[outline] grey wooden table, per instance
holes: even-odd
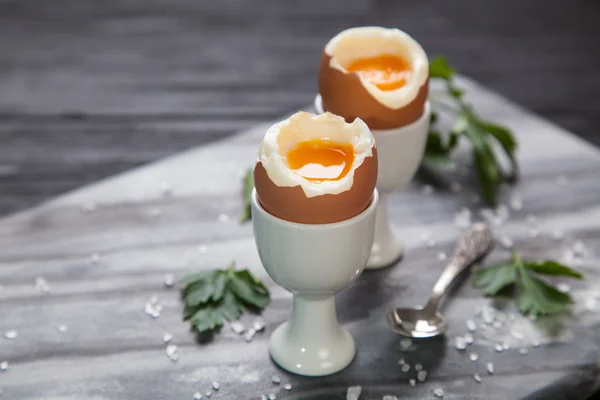
[[[378,399],[389,393],[401,399],[432,399],[434,389],[444,389],[446,399],[587,399],[598,386],[599,314],[595,306],[600,296],[597,255],[600,249],[600,187],[598,183],[600,152],[574,136],[466,80],[460,80],[484,116],[506,122],[518,134],[523,175],[520,184],[505,191],[502,203],[520,207],[510,200],[517,193],[522,198],[523,210],[509,209],[510,219],[494,228],[499,238],[507,234],[526,257],[567,257],[587,275],[587,281],[571,285],[576,302],[572,316],[531,321],[504,303],[491,303],[465,282],[445,309],[451,325],[446,339],[414,344],[401,342],[386,326],[384,316],[389,307],[422,303],[442,268],[441,253],[448,253],[460,232],[452,219],[463,206],[472,209],[475,221],[481,206],[467,187],[456,193],[440,188],[428,195],[417,182],[392,197],[391,219],[407,242],[407,253],[401,264],[385,270],[367,273],[337,297],[340,319],[356,338],[358,356],[348,369],[332,376],[312,379],[292,376],[278,369],[269,359],[267,349],[269,333],[290,315],[291,296],[271,282],[259,263],[250,225],[236,222],[242,206],[240,179],[246,168],[252,166],[264,124],[227,139],[193,149],[167,159],[85,187],[0,221],[0,332],[18,331],[16,339],[0,338],[0,360],[8,361],[8,370],[0,372],[0,386],[6,399],[69,399],[191,399],[194,392],[209,390],[213,380],[221,384],[211,399],[257,399],[271,392],[284,399],[343,399],[348,386],[363,386],[362,399]],[[232,260],[251,268],[272,290],[273,301],[264,314],[268,326],[249,343],[227,327],[210,343],[200,345],[181,318],[181,305],[177,290],[164,288],[165,273],[177,276],[200,269],[226,265]],[[474,343],[463,352],[454,348],[455,337],[466,333],[466,320],[475,321]],[[173,333],[180,360],[176,364],[166,357],[163,333]],[[144,313],[145,306],[154,296],[164,310],[156,320]],[[426,381],[411,387],[408,380],[416,377],[415,364],[420,363],[428,373]],[[588,249],[581,258],[572,255],[574,241],[582,240]],[[51,291],[40,292],[39,277],[45,278]],[[508,251],[499,248],[490,259],[506,258]],[[461,182],[469,176],[449,176],[447,182]],[[494,375],[486,373],[487,362],[494,363]],[[403,371],[399,359],[411,365],[410,371]],[[280,376],[282,385],[272,384],[272,375]],[[283,383],[292,383],[292,391],[282,390]],[[496,352],[497,343],[511,348]],[[470,353],[477,353],[480,359],[471,362]],[[482,375],[482,383],[475,382],[474,373]],[[561,240],[552,237],[564,232]]]
[[[439,0],[308,0],[289,2],[262,0],[54,0],[52,4],[33,0],[0,0],[0,215],[20,210],[79,186],[231,134],[259,122],[265,122],[310,103],[316,87],[315,73],[324,44],[339,31],[352,26],[374,24],[404,29],[421,42],[429,55],[445,54],[461,72],[600,146],[599,76],[600,52],[599,1],[589,0],[485,0],[456,0],[450,3]]]

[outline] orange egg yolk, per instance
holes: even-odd
[[[411,69],[409,63],[401,57],[390,55],[382,55],[377,57],[360,59],[352,63],[346,70],[357,73],[362,77],[382,90],[385,91],[397,89],[405,85],[411,74]]]
[[[312,140],[300,142],[287,153],[287,162],[289,167],[292,171],[310,181],[334,181],[343,178],[351,170],[355,155],[352,144],[343,144],[337,143],[328,139],[316,139]]]

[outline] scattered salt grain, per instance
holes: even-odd
[[[170,273],[166,273],[164,279],[164,283],[165,287],[170,288],[174,285],[174,275]]]
[[[414,378],[410,378],[412,379],[409,379],[409,384],[411,387],[415,387],[416,385],[416,380]]]
[[[465,350],[467,346],[466,342],[464,338],[460,336],[457,336],[455,339],[455,348],[460,351],[464,351]]]
[[[5,337],[10,340],[16,339],[18,336],[18,331],[14,330],[10,330],[5,332]]]
[[[420,364],[418,363],[414,365],[415,372],[416,371],[421,371],[423,368],[424,367]]]
[[[57,328],[59,332],[63,333],[67,332],[68,329],[66,325],[62,324],[57,327]]]
[[[490,375],[494,374],[494,364],[491,362],[487,362],[486,367],[488,374],[490,374]]]
[[[495,345],[495,351],[497,352],[501,352],[503,351],[503,347],[502,344],[499,343]]]
[[[515,339],[520,340],[524,338],[524,335],[520,332],[516,330],[512,329],[511,332],[511,334]]]
[[[426,380],[427,376],[427,371],[423,370],[421,371],[419,371],[417,375],[417,379],[421,382],[424,382]]]
[[[46,293],[50,292],[50,287],[47,281],[44,277],[39,276],[37,277],[36,277],[34,281],[34,285],[36,290],[42,293]]]
[[[476,353],[470,353],[469,357],[472,362],[474,362],[478,360],[479,359],[479,355]]]
[[[170,343],[173,340],[174,336],[174,335],[168,332],[165,332],[163,335],[163,342],[166,344]]]
[[[586,300],[586,307],[589,311],[593,311],[595,310],[597,305],[597,301],[595,298],[591,297]]]
[[[569,285],[563,282],[562,282],[558,284],[557,287],[558,290],[563,293],[567,293],[570,292],[571,288]]]
[[[510,197],[509,204],[512,210],[517,211],[521,211],[523,208],[523,204],[521,196],[518,192],[513,192]]]
[[[481,383],[482,381],[482,380],[481,376],[477,373],[476,372],[473,376],[474,380],[478,383]]]
[[[411,347],[413,343],[412,340],[408,339],[402,339],[400,342],[400,346],[403,351],[407,350]]]
[[[410,369],[410,365],[408,364],[404,364],[401,369],[403,373],[404,372],[408,372]]]
[[[510,345],[506,342],[505,341],[502,345],[503,350],[505,351],[510,349]]]
[[[284,385],[283,388],[284,390],[289,391],[292,389],[292,385],[289,383],[288,383]]]
[[[266,323],[263,317],[258,317],[254,320],[253,327],[256,332],[259,332],[265,329]]]
[[[468,228],[471,224],[471,218],[472,214],[471,212],[468,208],[464,207],[454,215],[454,224],[459,228]]]
[[[220,388],[220,384],[218,382],[214,381],[212,384],[212,388],[216,391],[218,391]]]
[[[1,362],[0,363],[0,371],[6,371],[8,369],[9,365],[8,361],[3,361]]]
[[[473,344],[474,340],[474,337],[470,333],[466,333],[463,337],[466,343],[466,344],[470,345]]]
[[[443,389],[439,388],[438,388],[433,391],[434,395],[439,398],[443,398],[444,397],[444,393]]]
[[[280,382],[280,377],[276,375],[273,375],[272,378],[272,383],[277,385],[280,384],[281,380]]]
[[[476,325],[474,321],[472,320],[467,320],[466,322],[466,326],[469,331],[474,332],[476,331]]]
[[[398,398],[396,396],[392,395],[384,395],[382,399],[383,400],[398,400]]]
[[[193,400],[201,400],[202,398],[202,394],[199,392],[195,392],[193,396]]]
[[[348,387],[346,396],[346,400],[358,400],[362,391],[362,390],[361,386],[351,386],[353,387]]]
[[[229,220],[229,216],[225,214],[221,213],[218,217],[219,222],[223,223],[227,223]]]
[[[252,328],[249,328],[244,335],[246,342],[251,342],[253,339],[255,335],[256,331]]]
[[[205,396],[207,397],[211,397],[212,393],[212,392],[211,390],[207,390],[206,392],[205,390]]]
[[[94,202],[92,201],[84,203],[81,207],[81,212],[86,213],[91,213],[97,210],[97,204]]]
[[[399,365],[403,365],[407,363],[405,361],[404,359],[400,359],[398,362]]]
[[[239,321],[234,321],[232,322],[231,322],[230,326],[233,332],[239,335],[240,334],[242,334],[245,330],[245,328],[243,324]]]
[[[484,308],[482,313],[483,317],[484,323],[488,324],[488,325],[493,323],[495,318],[493,309],[492,309],[488,307]]]
[[[177,362],[179,357],[177,352],[178,350],[177,346],[172,344],[169,344],[166,348],[166,354],[169,359],[174,362]]]
[[[267,397],[268,397],[268,400],[276,400],[276,395],[274,393],[270,393]]]
[[[439,252],[437,256],[437,258],[439,261],[443,261],[446,260],[447,256],[446,253],[442,252]]]

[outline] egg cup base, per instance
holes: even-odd
[[[304,376],[325,376],[341,371],[351,363],[356,354],[355,343],[349,332],[337,323],[335,312],[335,300],[334,296],[318,300],[308,300],[295,295],[291,321],[283,323],[275,330],[270,339],[269,350],[270,356],[277,365],[289,372]],[[309,325],[303,326],[299,325],[303,319],[310,320]],[[313,332],[308,333],[307,328]]]

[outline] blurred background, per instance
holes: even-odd
[[[0,215],[24,209],[57,194],[174,153],[225,137],[255,124],[272,120],[311,103],[316,91],[316,75],[321,49],[332,36],[350,26],[375,25],[401,28],[416,38],[431,56],[444,55],[462,73],[600,146],[600,2],[596,0],[475,0],[445,1],[305,0],[301,1],[225,0],[59,0],[48,2],[29,0],[0,0]]]

